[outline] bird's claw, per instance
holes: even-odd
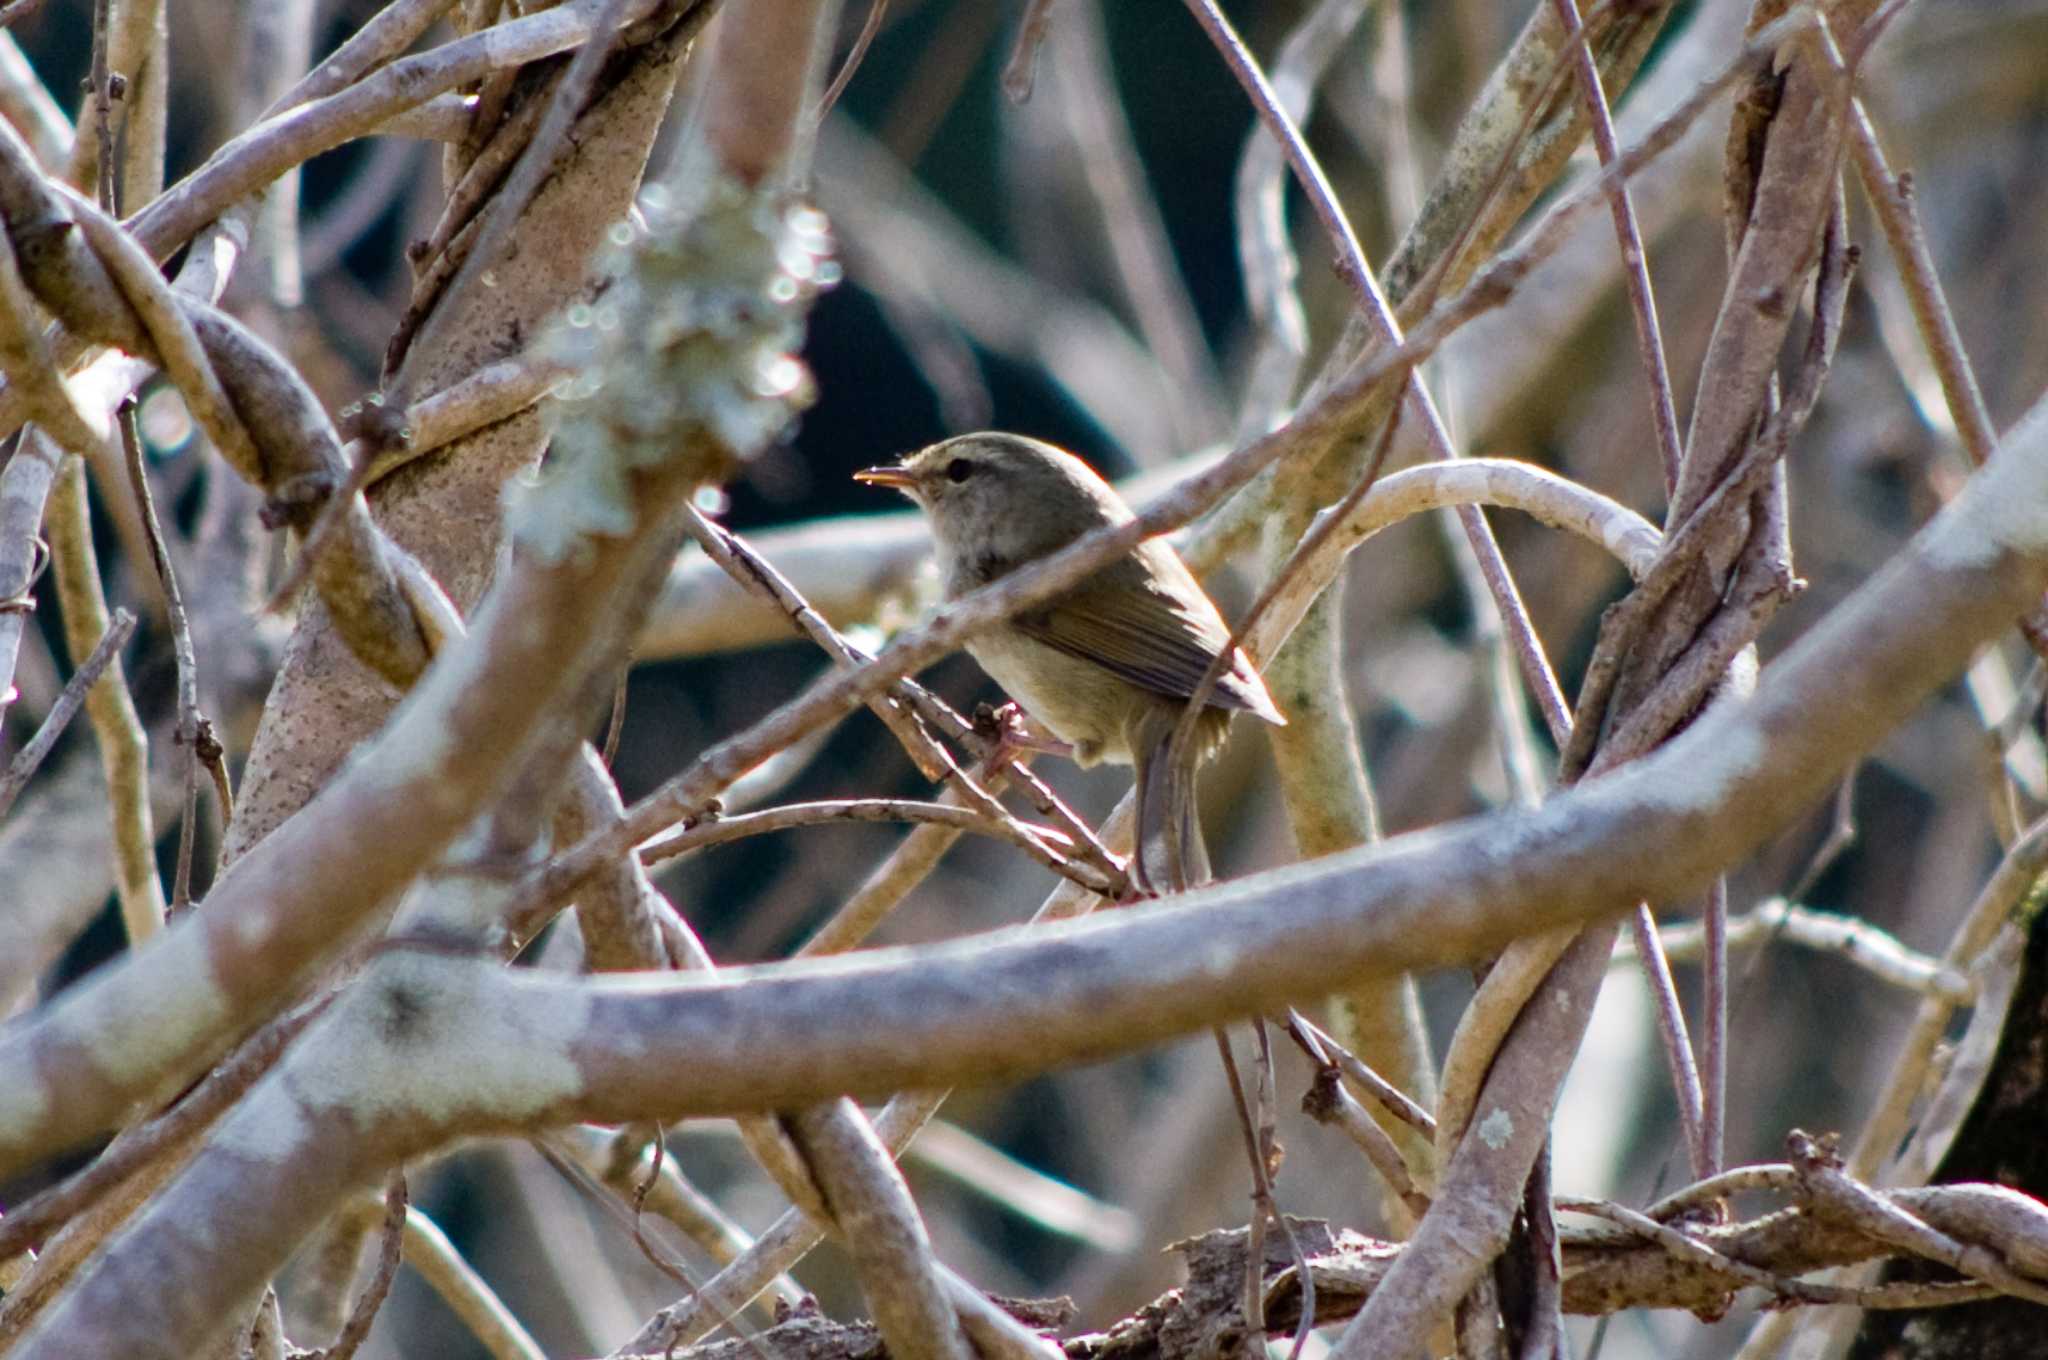
[[[1047,731],[1015,701],[1008,701],[998,706],[982,703],[976,706],[973,722],[976,734],[992,744],[985,763],[989,769],[999,769],[1021,753],[1071,756],[1073,748]]]

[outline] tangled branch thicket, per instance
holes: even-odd
[[[2048,35],[2029,6],[1780,0],[1498,5],[1319,0],[1261,6],[786,0],[22,2],[0,6],[0,932],[0,1355],[764,1355],[942,1357],[2031,1355],[2048,1324],[2047,931],[2034,925],[2048,850],[2048,336],[2039,252]],[[1290,721],[1236,736],[1205,782],[1219,882],[1134,905],[1128,777],[1023,751],[957,647],[1160,534],[1203,576]],[[920,520],[862,500],[846,474],[949,434],[995,425],[1064,442],[1123,480],[1138,515],[938,608]]]

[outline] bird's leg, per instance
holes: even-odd
[[[1050,733],[1015,701],[1007,701],[1001,705],[978,704],[973,717],[976,734],[992,744],[981,768],[992,773],[1000,769],[1018,754],[1048,754],[1070,759],[1076,758],[1075,748]],[[1144,878],[1141,853],[1134,849],[1128,861],[1129,876],[1124,892],[1114,900],[1117,906],[1126,906],[1158,896],[1157,892]]]
[[[981,703],[975,710],[974,723],[977,734],[994,744],[985,761],[986,767],[992,770],[1000,768],[1018,753],[1046,754],[1069,758],[1073,756],[1073,748],[1056,737],[1029,715],[1013,700],[998,706]]]

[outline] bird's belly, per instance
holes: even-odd
[[[1086,767],[1102,761],[1125,765],[1132,761],[1125,730],[1137,697],[1126,682],[1097,665],[1066,654],[1019,633],[1001,630],[981,635],[967,644],[967,650],[1005,692],[1063,741],[1074,747],[1076,762]]]

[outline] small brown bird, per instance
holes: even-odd
[[[1276,726],[1286,723],[1248,657],[1238,648],[1210,693],[1190,743],[1190,769],[1168,771],[1165,748],[1194,688],[1230,639],[1219,611],[1168,542],[1152,538],[1069,591],[976,635],[965,648],[1028,712],[1070,746],[1077,764],[1135,764],[1140,853],[1133,858],[1139,887],[1150,890],[1171,882],[1165,836],[1175,836],[1182,877],[1190,886],[1207,878],[1207,864],[1194,815],[1193,770],[1222,744],[1232,711],[1247,711]],[[918,503],[931,522],[944,595],[953,599],[1062,548],[1092,529],[1131,521],[1134,513],[1106,482],[1078,458],[1050,444],[1014,434],[986,432],[954,437],[886,466],[856,472],[859,481],[896,488]]]

